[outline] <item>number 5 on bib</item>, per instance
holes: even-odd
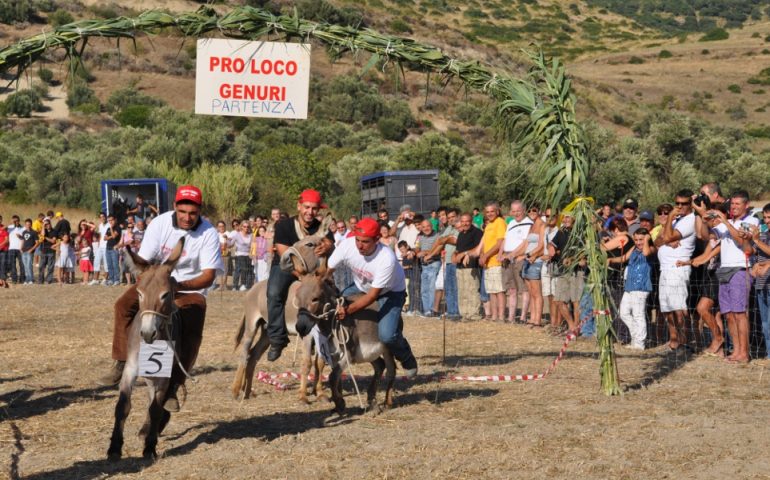
[[[141,340],[138,363],[139,367],[138,375],[144,377],[154,377],[169,378],[171,375],[174,355],[173,350],[173,343],[163,340],[155,340],[152,344],[148,344]]]

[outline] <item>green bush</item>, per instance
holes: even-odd
[[[105,106],[106,111],[112,115],[121,111],[125,108],[134,105],[139,105],[151,107],[155,107],[164,105],[164,101],[140,93],[137,89],[131,86],[114,91],[110,96]]]
[[[67,11],[62,9],[59,9],[52,13],[48,17],[48,21],[53,27],[57,27],[71,23],[75,20],[73,16]]]
[[[392,141],[403,141],[406,137],[408,133],[406,129],[404,128],[402,123],[395,119],[387,117],[381,117],[377,124],[378,130],[384,139]]]
[[[709,31],[698,40],[701,42],[714,41],[718,41],[725,40],[729,38],[729,32],[722,28],[717,27]]]
[[[754,94],[761,95],[766,93],[764,89],[758,89],[751,92]]]
[[[631,56],[628,62],[630,64],[641,64],[645,63],[645,60],[643,58],[636,56]]]
[[[700,51],[702,55],[706,55],[710,54],[710,51],[708,49],[704,49]]]
[[[742,105],[735,105],[727,108],[725,111],[730,117],[734,121],[745,119],[747,117],[747,113]]]
[[[71,109],[76,110],[78,107],[85,106],[84,108],[89,111],[93,110],[93,106],[95,105],[98,111],[100,104],[95,92],[84,83],[82,82],[77,82],[68,89],[68,93],[66,101],[67,106]]]
[[[735,84],[732,84],[727,87],[727,90],[733,93],[737,94],[741,93],[741,88],[739,85]]]
[[[413,33],[411,27],[403,20],[399,18],[395,18],[390,22],[389,27],[393,32],[398,33]]]
[[[122,109],[114,118],[123,126],[129,126],[137,128],[147,128],[150,124],[150,117],[153,107],[146,105],[132,104],[134,105],[129,105]]]
[[[665,59],[673,57],[673,53],[667,50],[661,50],[658,55],[658,58],[661,59]]]
[[[53,80],[54,76],[53,72],[49,69],[41,67],[38,71],[38,76],[42,82],[43,82],[50,85]]]
[[[0,23],[11,24],[18,22],[25,22],[29,20],[31,16],[36,13],[33,3],[29,0],[0,0]]]
[[[28,89],[26,90],[21,90],[9,95],[5,102],[5,111],[6,115],[15,115],[19,117],[31,117],[32,112],[38,112],[43,110],[43,104],[39,94],[34,90]]]
[[[759,126],[746,128],[745,133],[751,137],[760,138],[770,138],[770,126],[766,125],[761,125]]]

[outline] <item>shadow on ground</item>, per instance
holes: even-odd
[[[256,438],[268,442],[287,435],[294,435],[321,428],[333,428],[358,421],[362,410],[353,408],[348,410],[344,416],[334,418],[333,427],[329,423],[330,411],[276,413],[271,415],[220,422],[203,423],[198,427],[192,427],[181,434],[161,438],[159,445],[161,457],[174,457],[189,454],[201,445],[212,445],[224,440],[237,440],[247,438]],[[114,462],[105,459],[77,462],[70,466],[55,470],[38,473],[22,477],[26,480],[45,480],[77,478],[81,480],[87,480],[121,474],[139,473],[153,462],[139,458],[127,458]],[[499,391],[495,389],[442,389],[437,392],[410,393],[397,396],[395,400],[397,408],[428,401],[432,403],[441,404],[476,396],[489,397],[496,395]],[[200,433],[190,441],[164,451],[162,450],[164,441],[177,439],[187,433],[202,428],[212,428]],[[108,444],[108,438],[106,434],[104,439],[105,457]]]

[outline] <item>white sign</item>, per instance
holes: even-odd
[[[139,368],[138,375],[144,377],[153,377],[170,378],[173,365],[174,356],[172,343],[165,340],[156,340],[151,344],[147,344],[141,339],[138,364]]]
[[[198,39],[197,44],[195,113],[200,114],[274,118],[307,119],[310,69],[310,44],[247,41],[223,39]]]

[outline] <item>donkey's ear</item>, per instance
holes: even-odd
[[[162,264],[172,270],[181,257],[184,247],[185,242],[185,238],[181,237],[172,251],[170,255],[167,260]]]
[[[151,264],[134,252],[130,247],[131,246],[126,246],[126,251],[128,252],[128,256],[124,256],[124,260],[129,271],[135,275],[139,275],[145,271]]]

